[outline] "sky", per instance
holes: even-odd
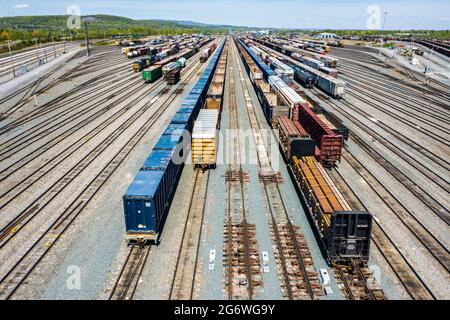
[[[69,6],[77,5],[82,15],[101,14],[118,15],[136,19],[153,19],[186,20],[212,24],[223,24],[260,27],[285,28],[305,28],[322,29],[326,28],[343,29],[381,29],[385,18],[385,29],[450,29],[450,0],[379,0],[375,1],[353,0],[329,0],[311,1],[289,0],[141,0],[126,1],[112,0],[107,1],[91,0],[63,1],[39,0],[21,0],[17,1],[1,0],[0,16],[65,14]]]

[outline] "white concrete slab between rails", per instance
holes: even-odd
[[[12,79],[0,85],[0,99],[14,93],[19,90],[23,87],[37,80],[42,77],[46,74],[78,53],[84,49],[78,48],[66,54],[56,58],[45,64],[28,72],[25,74]]]

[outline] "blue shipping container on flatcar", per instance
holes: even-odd
[[[126,226],[127,233],[126,238],[129,243],[136,242],[157,241],[162,228],[162,224],[169,209],[169,201],[176,189],[176,181],[181,171],[183,161],[187,154],[183,148],[189,148],[190,140],[186,141],[187,147],[183,142],[184,129],[190,131],[195,113],[198,112],[199,106],[203,104],[206,94],[219,54],[223,47],[223,41],[216,54],[210,62],[208,70],[196,84],[188,99],[182,105],[181,110],[177,112],[138,173],[123,197]]]
[[[162,180],[167,187],[165,188],[170,195],[175,184],[180,168],[182,164],[183,158],[177,158],[177,153],[173,150],[153,150],[149,157],[145,160],[144,164],[140,170],[147,171],[163,171],[164,173]]]
[[[172,119],[171,123],[174,124],[185,124],[189,123],[190,117],[191,116],[190,114],[182,113],[176,113]]]
[[[135,241],[157,241],[158,237],[159,225],[164,215],[164,211],[166,200],[166,194],[162,182],[164,171],[139,171],[123,197],[126,227],[127,233],[126,237]]]
[[[171,135],[175,133],[180,133],[182,134],[186,128],[186,124],[169,124],[165,131],[164,130],[163,135]]]
[[[158,141],[154,148],[154,150],[172,150],[181,142],[182,138],[182,134],[174,133],[173,134],[167,135],[162,135]]]

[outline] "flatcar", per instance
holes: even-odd
[[[301,195],[308,208],[309,213],[317,234],[324,249],[327,259],[330,264],[344,264],[353,261],[359,261],[365,263],[369,260],[370,244],[372,225],[372,215],[366,211],[359,211],[345,210],[330,186],[329,178],[318,162],[312,157],[301,157],[293,156],[292,161],[290,165],[294,174],[296,183],[301,191]]]

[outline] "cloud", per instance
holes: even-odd
[[[27,4],[16,4],[16,6],[14,6],[18,9],[27,8],[30,6]]]
[[[434,19],[437,21],[450,21],[450,17],[443,17],[439,18]]]

